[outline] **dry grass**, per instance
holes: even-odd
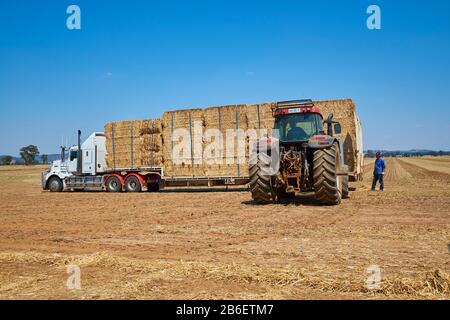
[[[450,241],[450,175],[424,168],[421,160],[389,159],[385,193],[370,192],[371,163],[366,170],[365,182],[352,184],[358,188],[338,207],[319,207],[309,195],[303,195],[278,205],[255,206],[247,192],[189,192],[171,191],[137,194],[113,194],[93,192],[53,194],[39,190],[39,167],[0,167],[2,203],[0,231],[0,297],[10,299],[20,298],[121,299],[198,299],[202,298],[325,299],[450,299],[449,285],[450,263],[448,245]],[[67,264],[78,264],[82,272],[82,290],[67,290]],[[367,267],[376,264],[381,268],[381,289],[372,291],[367,289]]]

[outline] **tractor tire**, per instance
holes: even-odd
[[[342,198],[346,199],[350,197],[349,194],[349,178],[348,176],[344,176],[342,180]]]
[[[61,179],[58,177],[54,176],[50,178],[48,182],[48,188],[50,191],[51,192],[62,192],[63,188],[63,183]]]
[[[340,203],[342,198],[342,176],[337,175],[337,172],[341,166],[340,161],[339,147],[335,142],[331,147],[314,151],[313,168],[313,173],[315,197],[320,202],[325,205],[336,205]]]
[[[122,190],[122,186],[121,182],[118,177],[112,176],[108,178],[106,182],[106,191],[109,192],[121,192]]]
[[[142,188],[138,178],[134,176],[130,176],[126,179],[125,184],[125,190],[128,192],[140,192]]]
[[[274,191],[272,187],[272,177],[268,175],[266,169],[270,168],[271,164],[271,157],[265,153],[255,153],[257,152],[251,154],[249,163],[252,163],[249,168],[249,176],[250,180],[249,184],[252,198],[257,204],[264,204],[276,202],[277,198]]]

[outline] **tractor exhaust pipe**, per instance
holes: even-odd
[[[81,130],[78,130],[78,138],[77,143],[78,141],[77,159],[77,175],[82,175],[82,158],[81,141]]]

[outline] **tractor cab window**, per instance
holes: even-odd
[[[70,151],[70,161],[74,161],[72,160],[77,159],[77,154],[79,153],[75,150],[71,150],[73,151]]]
[[[319,134],[323,132],[322,120],[319,114],[312,113],[303,113],[299,114],[293,114],[278,116],[275,123],[275,129],[279,129],[279,137],[281,141],[304,141],[309,139],[312,135]]]

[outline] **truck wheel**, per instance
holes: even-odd
[[[339,148],[336,142],[331,147],[324,149],[319,149],[314,152],[313,167],[313,173],[315,196],[322,204],[329,205],[336,205],[341,202],[342,194],[342,176],[336,174],[341,166]]]
[[[349,178],[348,176],[344,176],[342,179],[342,198],[349,198]]]
[[[138,178],[134,176],[130,176],[126,179],[125,184],[125,190],[128,192],[140,192],[141,190],[141,185]]]
[[[159,183],[149,183],[148,186],[148,192],[155,192],[159,191]]]
[[[250,180],[249,184],[251,192],[252,198],[257,204],[263,204],[272,202],[276,202],[278,200],[272,187],[271,176],[267,174],[267,169],[270,168],[271,161],[271,157],[265,153],[261,153],[252,153],[250,161],[251,164],[249,168],[249,176]]]
[[[109,192],[121,192],[122,190],[122,185],[119,179],[120,178],[114,177],[116,176],[112,176],[108,178],[106,184],[106,191]]]
[[[48,189],[52,192],[61,192],[63,189],[63,184],[60,178],[53,176],[55,177],[51,177],[48,182]]]

